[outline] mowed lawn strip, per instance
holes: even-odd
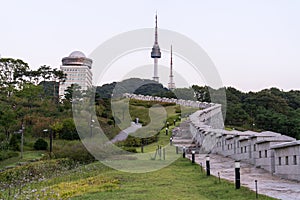
[[[223,180],[219,183],[218,178],[212,176],[207,177],[204,171],[202,173],[199,165],[193,164],[188,160],[181,158],[169,166],[158,171],[153,172],[136,174],[130,173],[126,173],[114,170],[106,171],[105,175],[120,181],[120,185],[119,189],[95,193],[89,193],[73,198],[77,200],[82,199],[136,199],[140,200],[153,199],[180,199],[184,199],[188,200],[193,199],[201,200],[210,199],[231,199],[244,200],[255,199],[255,192],[243,187],[238,190],[236,190],[233,183]],[[274,199],[263,195],[259,195],[259,199]]]

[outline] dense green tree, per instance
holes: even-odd
[[[63,120],[63,126],[60,133],[59,137],[62,139],[71,140],[75,140],[79,139],[79,136],[76,129],[75,124],[72,118],[68,118],[68,119]]]

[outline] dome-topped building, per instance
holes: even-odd
[[[86,58],[85,54],[80,51],[73,51],[69,56],[69,57],[74,58]]]
[[[76,84],[80,86],[82,90],[86,90],[90,87],[92,86],[92,74],[91,70],[93,61],[92,60],[92,59],[86,57],[85,54],[80,51],[74,51],[67,57],[62,58],[62,64],[60,68],[67,76],[67,78],[65,82],[60,83],[59,94],[63,99],[65,91],[70,85],[75,84]]]
[[[73,51],[68,57],[64,57],[62,60],[62,64],[65,66],[70,65],[76,66],[80,65],[84,65],[89,67],[91,69],[92,64],[92,60],[86,57],[85,54],[80,51]]]

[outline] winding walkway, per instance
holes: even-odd
[[[138,123],[139,124],[137,124],[133,122],[132,122],[130,127],[127,128],[123,130],[110,141],[110,142],[115,143],[121,141],[126,140],[129,134],[134,132],[140,128],[142,128],[142,125]]]
[[[255,166],[245,163],[241,162],[241,185],[249,188],[255,192],[255,180],[259,181],[258,182],[258,193],[262,194],[279,199],[288,200],[300,200],[300,183],[293,181],[283,179],[273,175],[263,169],[257,168]],[[219,172],[221,178],[234,182],[234,160],[230,158],[214,154],[210,154],[210,160],[211,174],[217,177]],[[195,162],[201,165],[205,168],[205,160],[206,154],[197,154],[195,158]],[[186,155],[191,159],[191,154]]]

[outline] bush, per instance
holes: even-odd
[[[47,150],[48,144],[44,139],[40,138],[34,143],[34,149],[37,150]]]
[[[19,155],[19,153],[18,152],[10,151],[0,151],[0,161],[2,161],[6,159],[14,157],[18,157]]]
[[[129,152],[133,153],[137,153],[137,152],[136,148],[132,147],[123,147],[122,149]]]
[[[70,141],[62,145],[60,145],[54,144],[53,151],[56,158],[68,158],[77,162],[84,163],[89,163],[95,161],[95,158],[89,153],[81,142],[82,141]]]
[[[20,139],[18,135],[17,134],[13,134],[10,140],[9,145],[10,149],[14,151],[20,151],[20,144],[19,146]]]
[[[76,129],[75,124],[72,118],[68,118],[63,121],[63,126],[60,133],[60,139],[71,140],[76,140],[80,139]]]

